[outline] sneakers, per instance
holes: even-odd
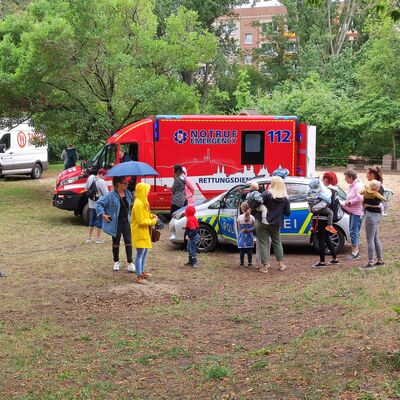
[[[372,264],[368,262],[366,264],[361,267],[359,267],[359,269],[364,270],[372,270],[376,269],[376,265]]]
[[[329,232],[334,234],[337,233],[337,230],[331,225],[328,226],[327,225],[325,229]]]
[[[379,261],[376,261],[374,265],[377,266],[381,266],[385,265],[385,263],[382,259],[382,261],[377,260]]]
[[[269,222],[268,224],[267,219],[262,219],[261,223],[267,225],[269,225]]]
[[[136,272],[135,264],[131,263],[130,262],[127,266],[127,272],[133,273]]]
[[[325,268],[327,267],[326,263],[322,262],[318,262],[314,264],[313,263],[313,268]]]
[[[332,264],[330,265],[335,264],[339,264],[340,263],[339,260],[335,259],[333,259],[329,261],[328,264]]]
[[[88,237],[89,238],[85,239],[86,244],[87,243],[91,243],[92,242],[92,238]]]
[[[279,271],[283,271],[287,269],[287,266],[285,264],[281,263],[280,264]]]
[[[360,253],[358,252],[355,254],[351,253],[351,255],[346,257],[346,259],[353,260],[361,259],[360,258]]]
[[[118,261],[116,262],[114,262],[113,271],[119,271],[121,266],[120,262]]]

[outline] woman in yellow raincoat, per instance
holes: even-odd
[[[150,273],[144,272],[144,268],[149,249],[152,248],[151,235],[150,237],[149,226],[155,225],[157,221],[157,216],[151,213],[148,200],[148,196],[150,189],[150,184],[140,182],[136,185],[135,196],[135,200],[133,206],[130,224],[131,224],[131,229],[133,245],[136,249],[136,277],[135,282],[140,284],[144,283],[144,279],[148,279],[152,276]]]

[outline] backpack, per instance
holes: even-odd
[[[93,179],[93,180],[89,188],[86,193],[88,198],[94,201],[97,201],[99,198],[100,197],[98,192],[97,185],[96,186],[97,179]]]
[[[339,199],[338,192],[332,189],[331,190],[332,193],[331,198],[331,202],[329,206],[328,207],[332,210],[333,214],[333,222],[337,222],[343,217],[344,213],[344,212]]]

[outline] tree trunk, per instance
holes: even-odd
[[[396,131],[392,131],[392,161],[392,169],[397,169],[397,165],[396,150]]]
[[[328,24],[329,38],[329,42],[330,54],[332,55],[334,54],[333,41],[332,37],[333,37],[332,33],[331,16],[331,0],[327,0],[327,16]]]

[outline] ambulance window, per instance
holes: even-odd
[[[5,144],[6,146],[6,150],[10,148],[10,133],[7,133],[2,136],[0,140],[0,144]]]
[[[117,151],[117,146],[113,144],[114,145],[107,146],[104,163],[103,167],[108,168],[110,168],[115,165],[116,161]]]
[[[241,164],[264,164],[264,131],[242,131],[242,143],[241,160]]]

